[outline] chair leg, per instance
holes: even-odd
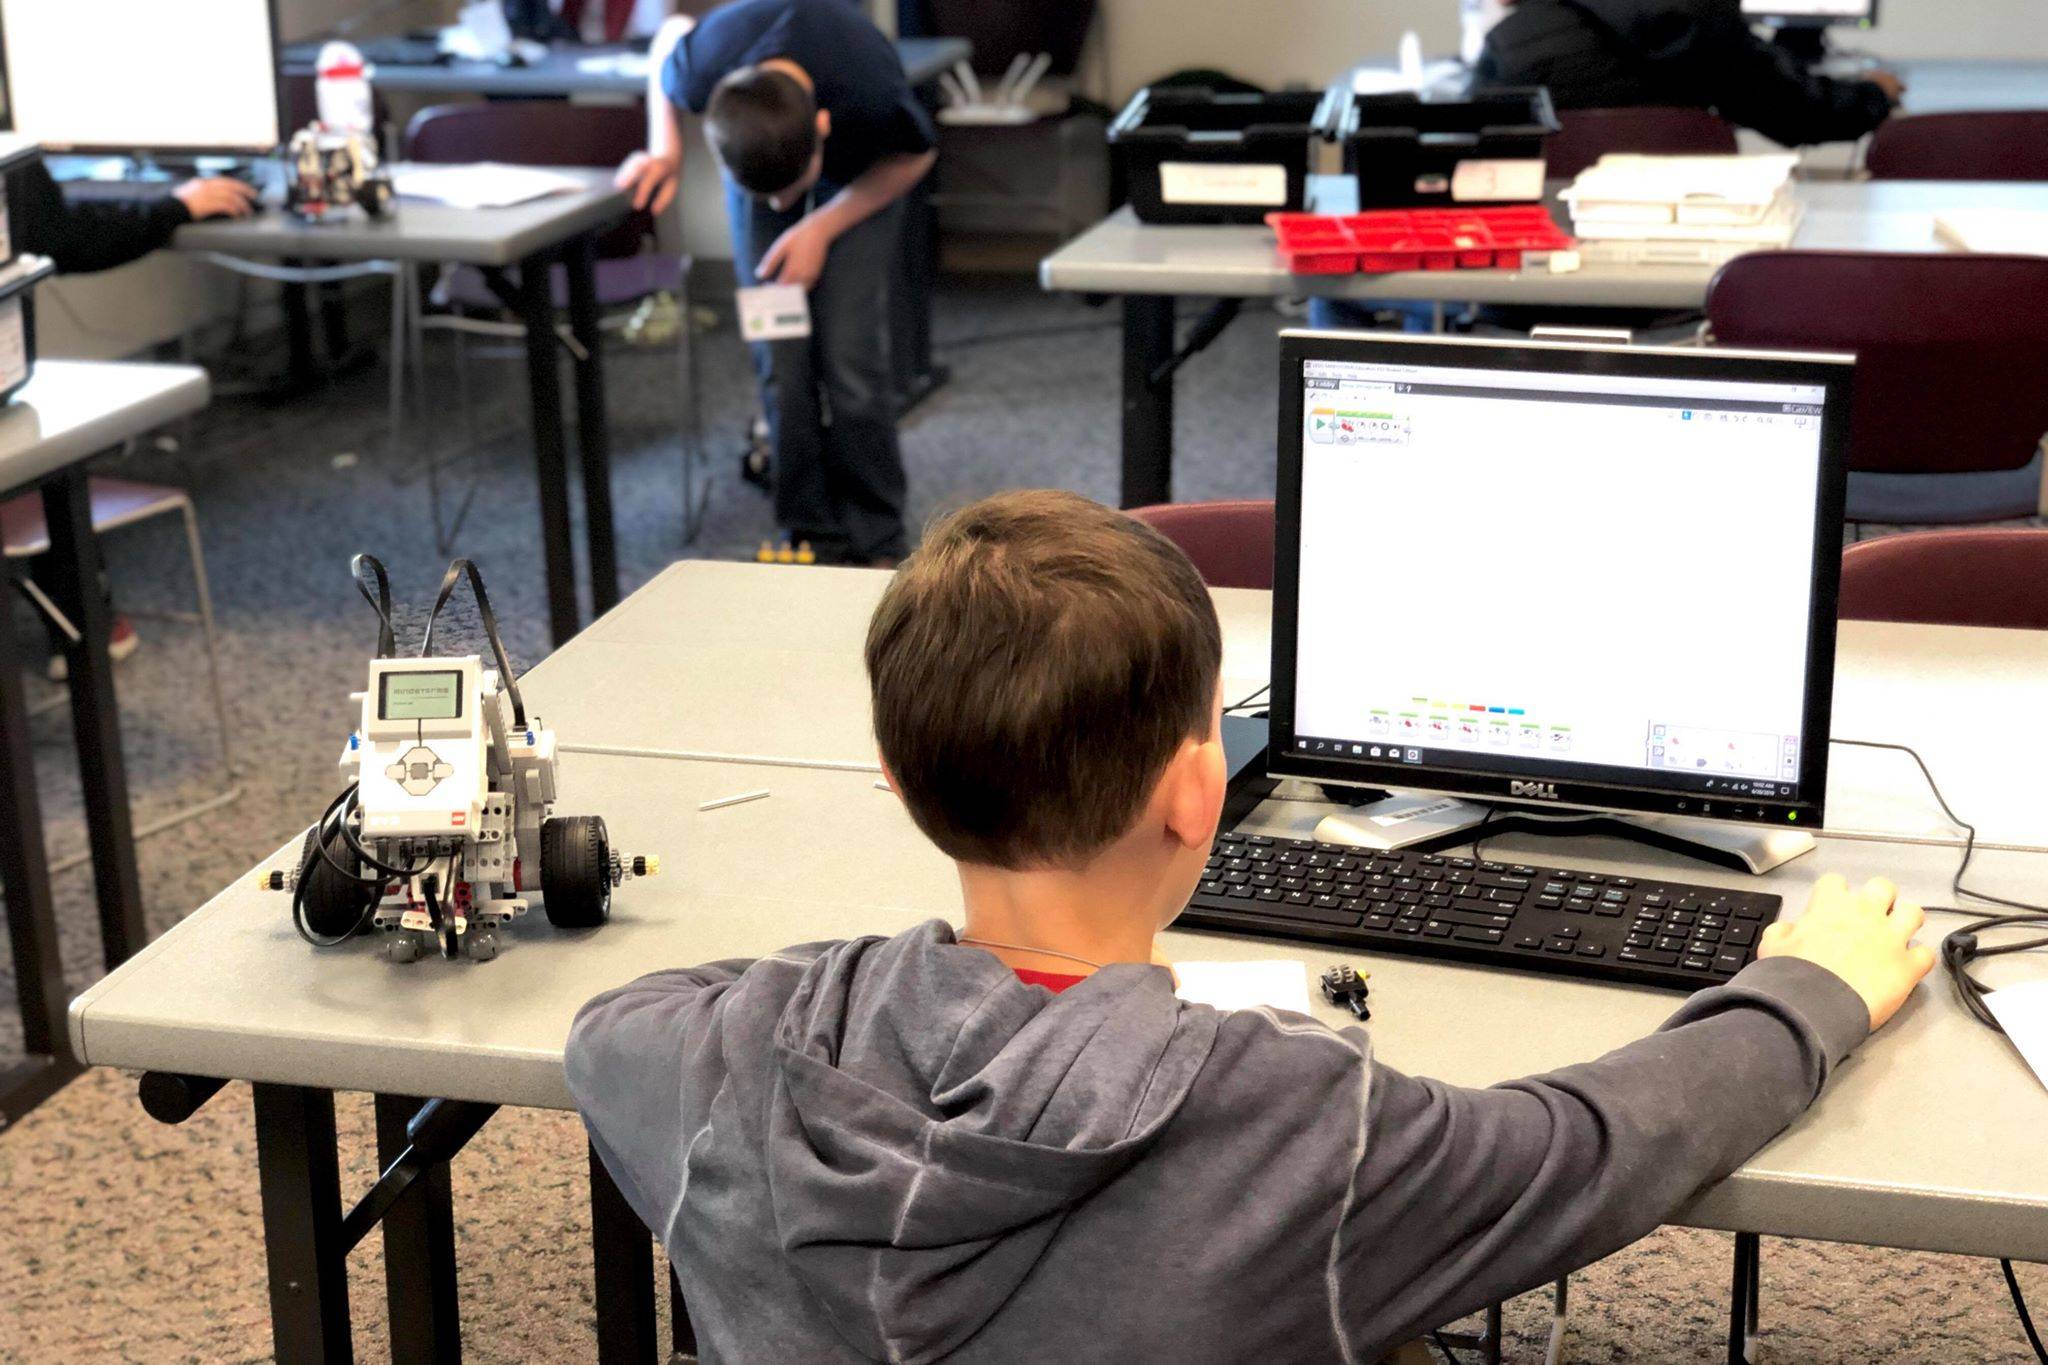
[[[404,451],[403,435],[407,354],[409,346],[415,339],[409,324],[412,307],[410,300],[413,265],[409,262],[397,262],[394,267],[392,281],[389,373],[387,402],[388,452],[394,466],[402,466]]]
[[[199,619],[208,661],[209,682],[220,742],[220,756],[225,776],[231,784],[236,775],[232,746],[232,732],[225,703],[221,677],[218,639],[211,601],[210,588],[195,511],[189,501],[181,508],[197,599]]]
[[[1545,1365],[1560,1365],[1567,1327],[1569,1278],[1565,1276],[1556,1281],[1553,1287],[1553,1306],[1551,1327],[1545,1353]]]

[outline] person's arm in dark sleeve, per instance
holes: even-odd
[[[8,177],[8,222],[15,250],[50,257],[61,274],[84,273],[109,269],[139,259],[166,245],[177,228],[192,220],[189,210],[174,194],[113,200],[72,199],[54,180],[39,161]]]
[[[1870,81],[1836,80],[1815,74],[1787,52],[1762,39],[1741,22],[1738,14],[1703,22],[1697,77],[1722,118],[1752,129],[1788,147],[1836,141],[1853,141],[1871,132],[1892,113],[1893,102],[1883,89]]]
[[[1872,1016],[1863,998],[1842,979],[1812,962],[1777,956],[1748,967],[1726,985],[1696,994],[1656,1033],[1589,1063],[1483,1090],[1457,1088],[1373,1065],[1351,1205],[1339,1231],[1331,1279],[1338,1317],[1367,1357],[1465,1314],[1555,1279],[1648,1234],[1699,1189],[1729,1173],[1813,1102],[1833,1067],[1867,1036]]]

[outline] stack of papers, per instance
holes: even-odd
[[[1713,262],[1749,250],[1787,247],[1797,230],[1801,212],[1789,189],[1796,157],[1788,154],[1709,156],[1657,156],[1611,153],[1580,174],[1562,196],[1571,208],[1574,233],[1587,257]]]
[[[392,173],[394,192],[402,198],[427,200],[463,209],[507,208],[551,195],[586,189],[586,181],[558,171],[497,163],[479,163],[468,165],[399,165]]]

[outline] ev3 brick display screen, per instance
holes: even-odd
[[[380,676],[379,717],[384,720],[453,720],[461,717],[461,670],[440,671],[389,672]]]

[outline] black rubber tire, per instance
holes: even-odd
[[[354,931],[379,895],[382,888],[356,883],[344,877],[317,851],[314,832],[309,831],[303,843],[299,880],[302,889],[305,927],[322,938],[335,938]],[[359,874],[363,865],[337,833],[330,838],[328,849],[342,866]]]
[[[548,819],[541,827],[541,886],[547,918],[557,928],[581,929],[598,927],[608,921],[612,891],[608,832],[601,816],[576,816]]]

